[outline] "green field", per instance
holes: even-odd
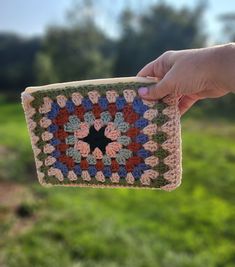
[[[159,191],[116,189],[97,189],[59,188],[45,189],[35,183],[36,179],[31,149],[21,108],[18,104],[1,105],[0,112],[0,169],[0,266],[11,267],[71,266],[76,267],[115,267],[119,266],[126,267],[230,267],[235,266],[235,155],[235,124],[227,121],[201,121],[190,118],[190,114],[186,115],[182,123],[183,143],[183,179],[181,187],[171,193]]]

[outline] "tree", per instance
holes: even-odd
[[[0,90],[6,92],[15,91],[21,91],[27,86],[35,84],[35,80],[34,63],[36,55],[40,48],[41,44],[40,38],[35,38],[29,39],[20,37],[14,34],[0,34],[0,56],[1,60],[0,69]]]
[[[121,17],[122,25],[122,34],[117,46],[117,55],[115,67],[115,75],[120,76],[135,75],[138,70],[144,65],[158,56],[166,50],[190,48],[202,46],[205,44],[206,37],[202,30],[201,23],[202,16],[205,6],[201,4],[193,10],[186,8],[182,8],[181,10],[177,10],[161,1],[160,3],[149,9],[149,11],[137,17],[131,10],[125,10]]]
[[[227,42],[234,42],[235,40],[235,13],[227,13],[219,16],[219,20],[223,23],[223,30],[224,36]]]
[[[78,18],[77,6],[68,11],[67,16],[69,19],[67,24],[63,27],[54,26],[49,29],[44,39],[42,52],[38,54],[37,61],[38,79],[39,83],[68,81],[82,79],[107,77],[112,75],[112,57],[114,42],[108,39],[105,35],[95,24],[92,14],[92,2],[88,0],[82,4],[79,2],[79,16]]]

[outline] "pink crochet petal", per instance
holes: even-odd
[[[77,106],[81,105],[83,97],[80,93],[76,92],[72,94],[72,99],[73,103]]]
[[[99,131],[103,126],[103,123],[101,119],[96,119],[94,122],[94,128],[97,130],[95,131]]]
[[[141,179],[140,177],[141,184],[146,185],[150,185],[151,181],[151,180],[148,174],[144,173],[141,175]]]
[[[125,99],[128,103],[132,103],[135,97],[136,97],[136,93],[135,91],[130,89],[127,89],[123,91],[123,94]]]
[[[159,173],[157,171],[153,170],[147,170],[143,172],[151,179],[156,179],[159,175]]]
[[[48,141],[52,139],[53,138],[53,134],[47,131],[46,131],[44,132],[43,132],[41,136],[43,141]]]
[[[63,181],[64,179],[63,175],[60,169],[55,168],[51,167],[48,171],[48,175],[51,176],[55,176],[59,181]]]
[[[122,145],[120,143],[116,142],[113,142],[109,143],[106,147],[106,154],[111,157],[116,157],[116,153],[122,148]]]
[[[66,105],[67,98],[63,95],[59,95],[56,97],[58,105],[62,108],[64,108]]]
[[[80,140],[78,141],[76,141],[74,147],[76,150],[80,151],[80,152],[83,157],[87,157],[88,156],[90,152],[90,148],[89,144]]]
[[[49,128],[47,127],[50,126],[52,122],[51,120],[46,118],[47,117],[43,117],[40,121],[41,122],[39,122],[41,127],[45,128]]]
[[[77,180],[77,175],[73,172],[75,171],[70,171],[69,170],[68,175],[69,180],[73,181]]]
[[[39,112],[42,113],[48,113],[51,109],[51,105],[53,101],[48,97],[44,97],[43,100],[44,103],[43,104],[40,108],[39,106]]]
[[[101,150],[97,147],[96,147],[94,151],[92,153],[95,157],[97,159],[102,159],[103,158],[103,154]]]
[[[89,134],[89,127],[88,123],[84,122],[83,121],[80,125],[80,129],[79,129],[74,132],[74,136],[80,139],[84,138],[85,137]]]
[[[39,169],[43,164],[43,162],[37,159],[36,160],[36,168]]]
[[[39,141],[39,137],[32,133],[31,140],[32,140],[32,144],[37,145],[35,144]]]
[[[50,144],[46,144],[43,148],[43,152],[47,154],[48,154],[52,153],[55,149],[55,147]]]
[[[28,126],[31,132],[32,131],[36,128],[37,125],[36,122],[31,119],[28,119]]]
[[[121,132],[117,129],[114,123],[110,122],[105,129],[105,136],[113,141],[116,140],[117,140],[118,137],[121,136]]]
[[[150,165],[152,167],[156,166],[159,162],[158,158],[154,156],[151,156],[145,159],[145,164]]]
[[[143,103],[149,107],[152,107],[150,108],[154,107],[157,102],[157,101],[143,100]]]
[[[98,102],[98,98],[99,100],[100,94],[98,92],[94,90],[95,91],[89,91],[88,94],[89,98],[93,104],[99,103]]]
[[[47,166],[51,166],[52,164],[56,162],[56,158],[52,157],[53,156],[48,156],[45,160],[45,165]]]
[[[127,172],[126,180],[128,184],[134,184],[135,180],[133,175],[131,175],[133,174],[129,172],[128,174]]]
[[[156,134],[157,130],[157,125],[155,124],[150,124],[143,129],[143,133],[148,135],[151,136],[155,134]]]
[[[106,91],[106,97],[109,103],[115,103],[116,101],[116,99],[118,96],[117,92],[113,90],[108,90],[110,91]]]
[[[90,181],[91,179],[91,177],[88,171],[82,171],[82,172],[81,176],[84,181]]]
[[[147,142],[148,143],[143,144],[144,149],[148,150],[152,152],[155,152],[158,148],[158,144],[155,142],[151,140]]]
[[[144,113],[143,117],[146,119],[150,120],[150,121],[154,119],[157,115],[158,111],[155,109],[149,109]]]
[[[111,178],[110,176],[110,180],[114,183],[119,183],[120,177],[118,174],[119,173],[112,173]]]
[[[105,182],[105,178],[104,174],[100,171],[99,170],[95,176],[96,180],[100,182]]]

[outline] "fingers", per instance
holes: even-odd
[[[160,99],[164,97],[170,93],[171,91],[169,86],[167,86],[165,77],[164,79],[163,79],[155,85],[154,85],[147,87],[140,87],[138,91],[139,95],[144,99],[149,100],[155,100]]]
[[[142,68],[137,75],[137,76],[141,76],[145,77],[147,76],[160,78],[160,79],[164,77],[165,75],[170,69],[174,63],[175,61],[175,57],[174,55],[178,52],[172,51],[167,51],[155,60],[151,62]]]
[[[154,70],[154,62],[156,61],[153,61],[149,63],[140,70],[137,75],[138,76],[147,77],[145,76],[155,77]]]
[[[180,114],[182,115],[192,107],[194,103],[198,101],[200,99],[197,95],[193,95],[189,96],[186,95],[184,96],[180,99],[178,107],[179,107]]]
[[[174,89],[173,86],[169,86],[171,78],[172,78],[172,74],[170,74],[172,66],[174,65],[175,59],[175,54],[177,54],[177,52],[171,51],[167,51],[155,60],[146,65],[137,75],[138,76],[142,76],[147,77],[145,76],[156,77],[162,80],[155,85],[148,87],[150,88],[144,87],[140,88],[139,91],[139,95],[143,98],[147,100],[155,100],[160,99],[171,93],[173,93]]]

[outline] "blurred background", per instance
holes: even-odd
[[[170,193],[158,191],[117,189],[109,190],[69,188],[45,189],[38,185],[35,170],[32,152],[20,101],[20,94],[26,86],[92,78],[113,77],[134,75],[147,63],[157,57],[166,50],[202,47],[235,41],[235,1],[223,0],[194,1],[178,0],[115,0],[111,1],[105,0],[96,1],[88,0],[33,0],[29,1],[3,0],[0,4],[0,165],[0,267],[54,266],[91,267],[133,267],[235,267],[235,95],[230,94],[220,99],[201,101],[182,118],[183,158],[183,182],[180,188]]]

